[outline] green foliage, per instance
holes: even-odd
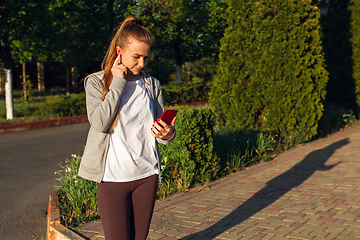
[[[31,103],[25,104],[23,100],[23,91],[16,91],[13,95],[15,118],[11,120],[6,120],[6,110],[5,101],[1,99],[5,99],[4,94],[0,94],[0,126],[5,125],[20,123],[36,121],[58,118],[61,115],[57,113],[48,115],[46,112],[41,112],[41,109],[46,109],[50,107],[42,105],[48,105],[47,101],[51,98],[59,98],[61,102],[65,98],[71,98],[71,96],[65,97],[65,91],[50,91],[38,92],[36,91],[32,93],[33,97],[33,101]],[[80,95],[77,104],[83,105],[82,111],[77,111],[76,115],[84,115],[85,109],[85,96]],[[68,116],[66,113],[64,116]]]
[[[148,72],[153,76],[160,80],[162,87],[171,81],[170,76],[175,70],[174,68],[175,64],[175,60],[164,58],[166,56],[162,56],[163,52],[156,48],[152,47],[150,56],[149,57],[149,61],[147,65],[145,66],[144,70]]]
[[[54,173],[62,175],[56,179],[61,185],[56,187],[58,189],[57,194],[59,197],[59,205],[62,225],[63,224],[68,227],[75,227],[83,223],[99,218],[96,197],[96,190],[97,186],[96,182],[83,179],[77,175],[81,160],[80,155],[73,154],[71,159],[65,161],[65,164],[59,163],[60,171]]]
[[[43,51],[44,35],[43,33],[37,30],[43,25],[48,25],[43,22],[47,1],[33,1],[31,2],[23,0],[14,1],[4,0],[2,3],[2,10],[0,15],[2,30],[0,35],[2,44],[2,51],[0,51],[0,59],[4,62],[13,61],[22,63],[35,56],[38,58],[43,58]],[[9,49],[5,48],[9,47]]]
[[[174,183],[167,179],[164,179],[162,180],[163,184],[158,184],[157,196],[160,200],[164,200],[166,196],[168,196],[176,192],[178,192],[177,191],[176,187]]]
[[[213,56],[209,57],[204,57],[200,59],[193,62],[186,62],[183,67],[183,81],[186,82],[192,81],[190,80],[195,77],[203,79],[206,82],[212,81],[215,75],[218,68],[219,60],[217,55],[213,54]],[[173,76],[172,80],[176,80],[175,76],[174,78]]]
[[[125,13],[129,7],[135,4],[135,0],[114,0],[110,1],[104,0],[59,0],[49,2],[46,16],[52,19],[51,30],[52,35],[48,36],[50,41],[47,45],[51,59],[58,61],[64,61],[73,66],[77,66],[79,73],[86,73],[100,70],[99,65],[105,54],[111,39],[120,23],[124,18]]]
[[[166,84],[162,86],[165,105],[169,105],[189,102],[202,101],[207,101],[213,79],[217,69],[218,64],[218,60],[216,56],[205,58],[200,59],[193,62],[185,62],[183,69],[183,82],[176,81],[176,73],[170,74],[171,81]]]
[[[160,145],[160,150],[162,158],[163,171],[162,178],[165,179],[170,187],[175,185],[174,190],[179,191],[184,191],[193,186],[207,182],[211,179],[216,176],[218,169],[218,163],[214,153],[213,147],[214,127],[215,121],[212,109],[207,107],[202,108],[184,107],[176,107],[180,110],[177,115],[176,126],[177,137],[170,145]]]
[[[358,116],[360,109],[360,53],[360,5],[360,0],[329,0],[330,5],[327,17],[322,21],[324,50],[327,68],[329,75],[329,80],[326,89],[327,90],[326,101],[342,108],[350,109]]]
[[[352,63],[353,77],[355,84],[356,103],[357,107],[354,112],[358,115],[359,115],[360,109],[360,0],[351,0],[351,4],[349,8],[351,12],[351,31],[350,35],[352,36],[350,42],[351,42],[352,50]]]
[[[260,159],[268,160],[268,156],[266,155],[270,152],[272,152],[275,150],[276,142],[275,137],[270,133],[264,133],[260,132],[262,133],[257,133],[256,142],[256,148],[255,150],[257,154]]]
[[[237,171],[246,167],[257,163],[262,160],[266,161],[270,159],[270,155],[278,145],[275,136],[268,132],[246,131],[242,131],[227,127],[228,128],[222,128],[215,133],[214,143],[215,149],[215,153],[219,160],[223,176],[229,173]]]
[[[318,132],[318,136],[321,137],[325,136],[329,134],[337,131],[346,127],[346,126],[350,126],[354,125],[356,121],[356,117],[351,109],[348,109],[342,108],[330,103],[326,104],[325,105],[323,115],[320,120],[319,123]]]
[[[222,16],[225,4],[220,0],[201,1],[185,0],[157,0],[151,1],[143,0],[139,0],[135,6],[130,9],[129,13],[143,19],[147,28],[154,37],[156,42],[153,45],[151,61],[154,65],[149,64],[151,68],[156,64],[167,61],[179,66],[188,61],[192,62],[203,57],[208,57],[218,53],[219,45],[219,41],[223,34],[225,26],[225,22]]]
[[[195,77],[189,82],[182,82],[174,81],[170,82],[166,85],[162,86],[163,94],[165,105],[169,105],[183,103],[199,101],[208,101],[208,93],[211,87],[211,82],[205,82],[204,80],[197,77]]]
[[[4,61],[3,57],[12,57],[15,63],[22,63],[30,59],[34,60],[49,61],[66,62],[68,67],[77,66],[79,72],[83,74],[99,70],[99,64],[106,52],[109,42],[120,22],[124,19],[124,15],[129,6],[135,5],[135,0],[115,0],[111,1],[101,0],[59,0],[53,1],[45,0],[31,1],[21,0],[13,1],[5,0],[1,7],[5,10],[0,12],[1,19],[9,23],[8,36],[10,42],[11,56],[4,56],[4,51],[0,51],[0,58]],[[1,37],[6,35],[6,29],[0,35]],[[8,15],[8,19],[4,18]]]
[[[210,103],[215,109],[221,126],[228,126],[243,130],[249,129],[274,132],[278,135],[279,139],[285,148],[310,140],[317,132],[317,123],[322,114],[323,107],[322,103],[325,95],[325,87],[327,80],[327,73],[324,67],[324,62],[318,26],[319,10],[311,5],[310,1],[277,0],[261,1],[229,0],[226,15],[228,22],[228,27],[221,42],[219,71],[214,81],[210,95]]]
[[[38,116],[49,115],[53,116],[62,117],[75,116],[86,115],[86,105],[85,92],[82,92],[78,94],[72,94],[69,96],[63,96],[56,98],[48,98],[44,104],[40,104],[29,107],[20,111],[15,111],[16,117]]]
[[[32,80],[28,80],[24,83],[22,83],[23,87],[23,90],[21,100],[24,102],[28,103],[33,101],[33,93],[32,89],[33,85],[31,81]],[[26,91],[26,98],[25,100],[24,91]]]

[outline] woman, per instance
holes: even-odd
[[[152,40],[150,35],[139,18],[127,17],[112,40],[102,65],[104,70],[90,75],[85,80],[86,101],[88,118],[91,126],[89,132],[79,171],[81,177],[98,182],[97,191],[98,208],[104,231],[107,240],[116,239],[124,240],[129,239],[144,240],[147,236],[155,202],[157,186],[157,179],[161,180],[160,173],[161,169],[160,156],[157,144],[169,144],[175,137],[175,118],[170,125],[159,119],[164,109],[164,105],[160,82],[141,69],[148,63]]]

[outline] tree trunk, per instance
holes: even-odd
[[[72,67],[71,70],[72,80],[72,84],[73,88],[77,89],[78,87],[78,78],[77,71],[77,67]]]
[[[1,7],[0,8],[0,34],[1,48],[3,56],[3,59],[5,71],[5,88],[6,110],[6,115],[8,120],[13,119],[14,115],[13,105],[12,84],[12,60],[10,48],[9,33],[9,15],[7,10],[5,6]]]
[[[180,65],[176,65],[176,71],[177,75],[176,80],[178,81],[182,81],[182,66]]]
[[[182,64],[183,64],[181,55],[179,54],[177,54],[176,57],[176,71],[177,75],[176,80],[178,81],[182,81]]]
[[[185,62],[184,65],[184,70],[186,71],[187,75],[187,82],[189,83],[191,80],[191,63],[189,62]]]
[[[28,102],[27,90],[28,86],[26,84],[26,63],[23,63],[22,66],[22,71],[23,85],[23,89],[24,103],[27,104]]]
[[[45,90],[44,73],[44,67],[42,62],[37,62],[37,71],[38,85],[38,89],[39,91],[43,91]]]
[[[71,82],[70,75],[70,67],[68,61],[66,63],[66,95],[70,95],[70,82],[71,84],[70,80]]]
[[[175,53],[176,67],[176,71],[177,75],[176,80],[178,81],[182,81],[182,71],[183,59],[181,53],[181,49],[179,47],[181,43],[181,40],[178,41],[178,42],[173,45],[173,49]]]
[[[10,120],[14,118],[13,100],[13,96],[12,91],[13,93],[12,84],[12,69],[6,69],[5,67],[5,93],[6,111],[6,116],[7,120]]]

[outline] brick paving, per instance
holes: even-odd
[[[278,240],[301,239],[323,240],[332,239],[344,240],[360,238],[360,124],[327,137],[297,147],[281,154],[271,161],[266,163],[261,163],[185,193],[178,193],[156,203],[148,240],[170,240],[181,239],[196,240],[219,239],[251,239]],[[89,239],[96,240],[104,239],[100,221],[85,224],[79,228],[79,232]]]

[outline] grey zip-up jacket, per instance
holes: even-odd
[[[120,106],[120,100],[127,82],[124,78],[118,77],[114,77],[109,89],[109,91],[103,100],[103,82],[104,70],[90,75],[84,80],[84,84],[86,93],[86,100],[87,114],[90,126],[86,144],[80,165],[78,175],[86,179],[98,182],[101,182],[104,176],[107,153],[109,146],[110,135],[108,129],[110,125],[115,117]],[[161,116],[164,110],[164,104],[160,82],[148,74],[147,72],[141,71],[141,73],[145,81],[145,85],[151,100],[153,108],[152,111],[153,117],[155,121]],[[159,150],[156,143],[156,154],[159,172],[159,180],[161,184],[161,163]],[[176,135],[175,131],[171,139],[167,140],[156,138],[157,143],[164,144],[168,144],[172,142]]]

